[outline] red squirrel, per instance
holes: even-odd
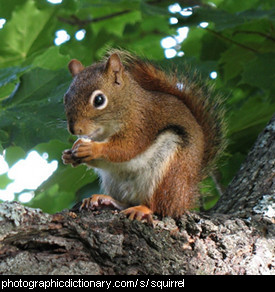
[[[71,149],[63,151],[63,163],[75,166],[84,163],[93,168],[98,173],[105,195],[95,195],[83,200],[81,207],[93,210],[108,205],[120,210],[131,219],[152,221],[152,213],[177,218],[190,208],[194,207],[199,195],[198,184],[206,176],[214,162],[224,148],[223,112],[220,108],[220,99],[211,97],[208,90],[197,86],[184,77],[178,79],[174,73],[168,74],[147,61],[143,61],[125,51],[116,50],[109,53],[109,56],[102,61],[85,68],[79,60],[71,60],[68,66],[73,77],[73,81],[64,97],[64,101],[69,131],[79,137]]]

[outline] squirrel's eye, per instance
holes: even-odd
[[[97,94],[99,95],[95,96],[93,103],[96,108],[102,106],[105,102],[105,98],[103,94]]]
[[[95,91],[94,91],[91,97],[91,102],[93,106],[97,109],[102,109],[106,107],[108,102],[107,98],[101,91],[97,90]]]

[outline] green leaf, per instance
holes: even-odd
[[[224,1],[224,0],[218,4],[225,10],[231,13],[238,13],[242,11],[251,9],[256,7],[259,6],[259,1],[261,6],[265,6],[263,4],[267,2],[266,0],[252,0],[246,1],[232,0],[228,0]],[[271,8],[270,6],[269,8]]]
[[[226,186],[227,185],[230,183],[236,173],[239,169],[241,165],[245,158],[245,156],[243,153],[237,152],[236,152],[227,159],[226,163],[224,163],[220,169],[220,170],[222,174],[222,184]]]
[[[64,141],[68,138],[65,120],[63,101],[63,96],[71,82],[71,78],[67,72],[67,70],[55,71],[46,70],[37,68],[28,72],[21,77],[20,85],[14,93],[3,105],[0,115],[0,128],[4,131],[9,134],[9,140],[2,146],[7,147],[11,144],[19,145],[28,150],[37,144],[57,138]]]
[[[44,191],[46,189],[50,186],[56,184],[58,184],[61,191],[70,192],[74,192],[74,193],[79,189],[85,185],[94,181],[97,177],[93,172],[93,170],[91,170],[87,169],[87,166],[83,165],[73,168],[72,167],[68,165],[64,166],[59,164],[59,166],[58,171],[57,171],[40,187],[39,188],[38,192]]]
[[[108,19],[93,23],[92,26],[93,31],[97,34],[101,33],[105,33],[103,32],[106,31],[111,34],[115,35],[119,37],[122,37],[126,25],[129,24],[133,24],[139,21],[141,21],[141,13],[138,11],[130,11],[122,15],[114,17],[112,17]],[[115,12],[111,10],[110,9],[107,15],[110,14],[110,15]]]
[[[8,142],[9,138],[9,134],[5,131],[0,129],[0,147],[1,145],[0,149],[0,153],[2,156],[2,151],[4,150],[2,146],[4,144]]]
[[[147,3],[144,1],[142,1],[140,5],[141,12],[144,14],[155,16],[157,16],[161,15],[165,17],[168,22],[169,15],[168,12],[168,8],[166,7],[162,7],[155,5],[151,5]]]
[[[215,184],[212,178],[210,177],[209,177],[204,180],[203,181],[200,186],[200,193],[202,194],[203,206],[205,210],[207,210],[213,207],[216,203],[220,197]]]
[[[242,75],[242,78],[241,83],[246,83],[252,86],[256,86],[260,88],[264,89],[268,91],[273,90],[274,93],[275,91],[275,82],[274,84],[275,76],[275,53],[265,53],[267,54],[262,54],[257,56],[257,58],[247,63],[245,67],[244,66],[244,71]]]
[[[275,8],[273,7],[272,9],[264,10],[257,9],[246,10],[240,13],[239,12],[239,16],[243,18],[245,20],[249,20],[247,21],[258,19],[269,19],[269,20],[274,22],[275,20]]]
[[[67,149],[71,148],[71,143],[65,143],[60,141],[60,140],[55,139],[46,143],[42,143],[35,146],[33,149],[34,150],[41,154],[45,153],[46,152],[47,153],[49,157],[48,158],[49,161],[56,160],[62,163],[61,159],[62,153],[65,149]]]
[[[223,52],[228,48],[228,43],[213,35],[208,33],[206,33],[202,38],[201,58],[201,60],[218,60]]]
[[[30,67],[10,67],[8,68],[0,69],[0,89],[1,91],[1,87],[4,86],[9,83],[14,82],[14,83],[19,80],[19,76],[29,68]]]
[[[10,0],[8,1],[4,0],[0,0],[1,13],[0,17],[9,20],[11,18],[12,12],[17,8],[15,7],[19,6],[21,7],[23,3],[24,3],[28,0]]]
[[[35,1],[31,0],[23,2],[22,6],[16,6],[12,14],[11,20],[6,23],[3,29],[0,30],[0,37],[1,41],[0,52],[0,68],[2,67],[12,66],[21,62],[25,60],[29,54],[35,42],[40,36],[44,29],[49,23],[52,18],[54,13],[54,9],[40,10],[36,9]],[[45,34],[44,37],[45,40]]]
[[[30,68],[28,67],[10,67],[8,68],[0,69],[0,101],[6,99],[15,89],[19,81],[19,77],[26,71]]]
[[[143,52],[146,51],[146,55],[152,60],[162,60],[164,56],[164,53],[160,45],[160,41],[161,39],[159,35],[150,34],[146,34],[133,43],[129,43],[126,48],[131,51],[137,52],[138,54],[143,55]]]
[[[252,96],[244,102],[238,110],[232,111],[229,117],[229,136],[242,131],[244,132],[250,130],[248,129],[257,126],[263,127],[268,121],[274,112],[275,110],[275,103],[272,103],[266,99],[260,96]]]
[[[60,211],[66,208],[72,207],[72,203],[74,200],[75,196],[73,192],[64,192],[60,191],[58,184],[54,184],[56,185],[52,185],[47,189],[42,192],[38,195],[33,198],[30,202],[25,205],[27,205],[33,208],[41,208],[43,212],[50,213],[55,213]]]
[[[200,7],[193,9],[193,13],[191,16],[187,17],[180,17],[179,19],[179,23],[185,25],[198,25],[202,22],[210,22],[215,24],[215,29],[219,31],[237,26],[243,23],[244,21],[245,20],[237,15],[229,13],[220,9],[207,7],[206,8]]]
[[[195,57],[199,59],[200,57],[202,45],[202,39],[203,37],[206,33],[206,31],[201,28],[193,28],[193,27],[189,29],[189,31],[187,39],[183,41],[182,45],[182,49],[185,54],[185,56],[190,57]]]
[[[179,24],[188,25],[198,25],[202,22],[206,22],[215,23],[215,31],[222,31],[226,29],[231,29],[239,26],[250,21],[261,19],[268,19],[271,21],[275,21],[275,9],[265,10],[248,10],[241,12],[234,13],[230,13],[221,9],[209,7],[200,7],[196,8],[193,8],[193,14],[188,17],[179,17]]]
[[[18,160],[23,159],[25,158],[26,154],[26,152],[20,147],[16,146],[12,146],[8,148],[7,147],[5,154],[5,160],[9,166],[10,169]]]
[[[42,207],[44,211],[52,213],[63,210],[61,209],[72,207],[73,204],[75,204],[77,191],[87,185],[95,181],[97,177],[92,170],[87,169],[84,165],[73,168],[70,166],[59,165],[58,168],[51,177],[36,190],[36,195],[31,204],[32,207]]]
[[[9,104],[13,106],[17,104],[21,104],[34,102],[38,101],[45,100],[45,98],[52,89],[59,84],[60,80],[64,80],[64,78],[56,78],[60,75],[65,73],[65,70],[57,71],[53,71],[36,68],[27,73],[22,76],[20,85],[17,91],[11,96],[9,98],[3,105],[8,108]]]
[[[221,65],[222,65],[224,70],[223,75],[224,79],[226,82],[231,79],[236,77],[242,73],[244,68],[246,67],[248,62],[254,58],[255,58],[255,54],[251,52],[237,46],[231,46],[229,49],[222,53],[222,54],[219,61]]]
[[[33,67],[37,67],[45,69],[54,70],[63,69],[61,68],[66,68],[69,61],[70,61],[70,57],[60,54],[60,47],[54,46],[52,46],[41,54],[40,54],[33,60],[32,65]]]
[[[10,183],[14,181],[15,180],[10,179],[6,173],[1,175],[0,176],[0,189],[5,189]]]

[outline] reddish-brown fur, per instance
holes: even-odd
[[[185,78],[177,79],[175,75],[168,75],[148,62],[141,61],[125,52],[113,51],[107,61],[92,66],[85,69],[79,61],[73,60],[69,66],[72,75],[77,76],[65,97],[65,104],[70,130],[79,135],[88,135],[99,121],[106,127],[111,127],[110,134],[91,141],[77,140],[72,149],[64,152],[63,158],[64,162],[73,164],[86,163],[97,168],[101,168],[101,162],[105,161],[120,171],[121,163],[129,162],[140,157],[150,157],[146,153],[154,144],[162,133],[172,133],[167,136],[175,150],[167,150],[167,159],[163,161],[163,157],[155,159],[159,162],[161,180],[156,177],[152,177],[152,184],[156,184],[151,195],[138,193],[140,206],[129,208],[124,211],[131,219],[135,218],[139,220],[145,217],[149,218],[152,212],[167,216],[179,217],[185,210],[192,208],[198,196],[198,184],[205,175],[206,171],[224,147],[224,134],[222,120],[222,111],[216,109],[219,101],[213,101],[208,92],[187,81]],[[87,102],[87,95],[98,89],[110,97],[107,111],[95,111]],[[95,204],[93,200],[88,200],[83,205]],[[144,175],[150,177],[150,168]],[[129,204],[126,196],[124,204]],[[129,176],[133,175],[129,170]]]
[[[225,134],[225,126],[223,118],[224,111],[221,107],[221,99],[217,95],[215,101],[210,95],[209,88],[205,87],[204,90],[195,83],[190,83],[190,81],[183,76],[180,79],[174,74],[169,75],[147,62],[140,61],[140,60],[131,56],[126,53],[125,56],[127,68],[131,73],[136,81],[144,88],[147,90],[171,94],[181,99],[190,111],[202,128],[204,133],[205,141],[205,148],[203,162],[203,168],[209,165],[213,161],[214,163],[215,160],[224,149],[226,145],[224,136]]]

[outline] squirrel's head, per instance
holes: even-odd
[[[68,66],[71,73],[74,78],[70,87],[64,97],[65,109],[67,117],[68,127],[69,131],[74,135],[86,137],[96,141],[101,141],[109,137],[118,131],[122,126],[131,101],[130,97],[126,94],[129,81],[123,65],[118,54],[112,53],[106,62],[98,63],[85,68],[79,60],[71,60]]]

